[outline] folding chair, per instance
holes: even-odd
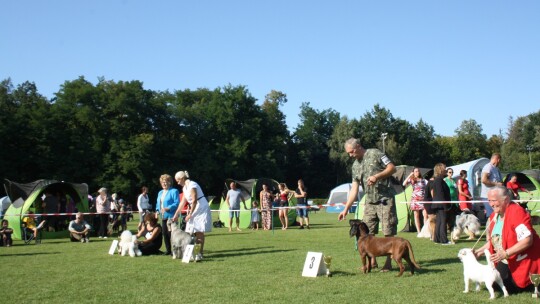
[[[46,221],[41,221],[41,217],[37,216],[34,220],[27,216],[22,219],[21,226],[22,224],[21,231],[22,237],[25,244],[29,244],[33,239],[35,242],[35,244],[40,244],[42,239],[42,232],[44,225]],[[31,227],[35,226],[37,230],[37,237],[34,236],[34,231]]]

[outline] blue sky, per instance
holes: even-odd
[[[437,134],[451,136],[463,120],[476,119],[487,136],[507,131],[509,117],[523,116],[540,110],[540,1],[324,1],[310,0],[146,1],[139,0],[127,1],[101,0],[85,1],[57,0],[51,1],[3,0],[0,12],[0,25],[3,30],[0,48],[0,79],[11,78],[16,85],[28,80],[36,83],[39,92],[51,98],[64,82],[83,76],[94,84],[101,75],[107,80],[122,81],[140,80],[150,90],[175,90],[222,87],[228,84],[245,86],[260,103],[271,90],[279,90],[288,95],[288,103],[283,107],[289,128],[293,131],[299,122],[299,107],[303,101],[318,110],[332,109],[350,118],[360,118],[377,103],[391,111],[393,115],[415,124],[420,118],[433,126]]]

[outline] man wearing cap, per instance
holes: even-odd
[[[91,229],[91,227],[84,219],[82,213],[81,214],[80,212],[76,214],[76,218],[70,222],[68,230],[70,231],[70,238],[72,242],[76,242],[79,241],[83,243],[85,242],[88,243],[89,241],[89,233]]]
[[[99,195],[96,198],[96,211],[99,215],[100,223],[98,234],[99,238],[107,238],[107,232],[108,222],[110,211],[111,200],[107,197],[107,188],[100,188],[98,191]]]
[[[360,143],[359,139],[351,138],[344,145],[345,151],[350,157],[355,159],[352,169],[352,187],[345,208],[338,216],[338,220],[345,219],[349,209],[354,202],[358,200],[358,191],[360,184],[365,193],[365,202],[363,220],[367,225],[371,234],[378,234],[379,221],[382,225],[382,231],[386,238],[397,234],[397,213],[394,198],[395,192],[389,179],[396,170],[394,165],[387,155],[378,149],[365,149]],[[391,259],[389,255],[382,271],[388,271],[391,267]],[[372,257],[372,265],[376,265],[376,260]]]

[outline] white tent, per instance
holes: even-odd
[[[5,212],[9,207],[11,205],[11,201],[9,197],[7,196],[0,198],[0,217],[2,217],[5,213]]]
[[[481,172],[483,168],[490,160],[486,158],[479,158],[481,159],[474,160],[469,162],[448,167],[449,168],[453,169],[454,174],[453,177],[456,181],[459,178],[461,170],[467,170],[467,179],[469,183],[469,188],[475,199],[480,198],[481,186]]]
[[[331,205],[326,207],[326,212],[331,213],[339,213],[344,210],[344,205],[347,201],[348,196],[352,186],[352,183],[347,183],[338,186],[331,190],[328,200],[326,204]],[[361,186],[359,186],[359,189],[357,201],[358,203],[362,198],[364,193]],[[356,208],[354,205],[349,211],[354,214]]]

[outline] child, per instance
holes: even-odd
[[[28,211],[28,215],[23,218],[23,223],[26,228],[32,230],[34,235],[34,239],[37,241],[38,228],[36,223],[35,216],[33,211]]]
[[[252,229],[257,230],[259,230],[259,212],[258,205],[257,201],[253,201],[251,212],[251,217]]]
[[[0,234],[2,237],[3,245],[9,247],[11,247],[12,243],[12,237],[13,229],[8,227],[8,220],[3,219],[1,223]]]

